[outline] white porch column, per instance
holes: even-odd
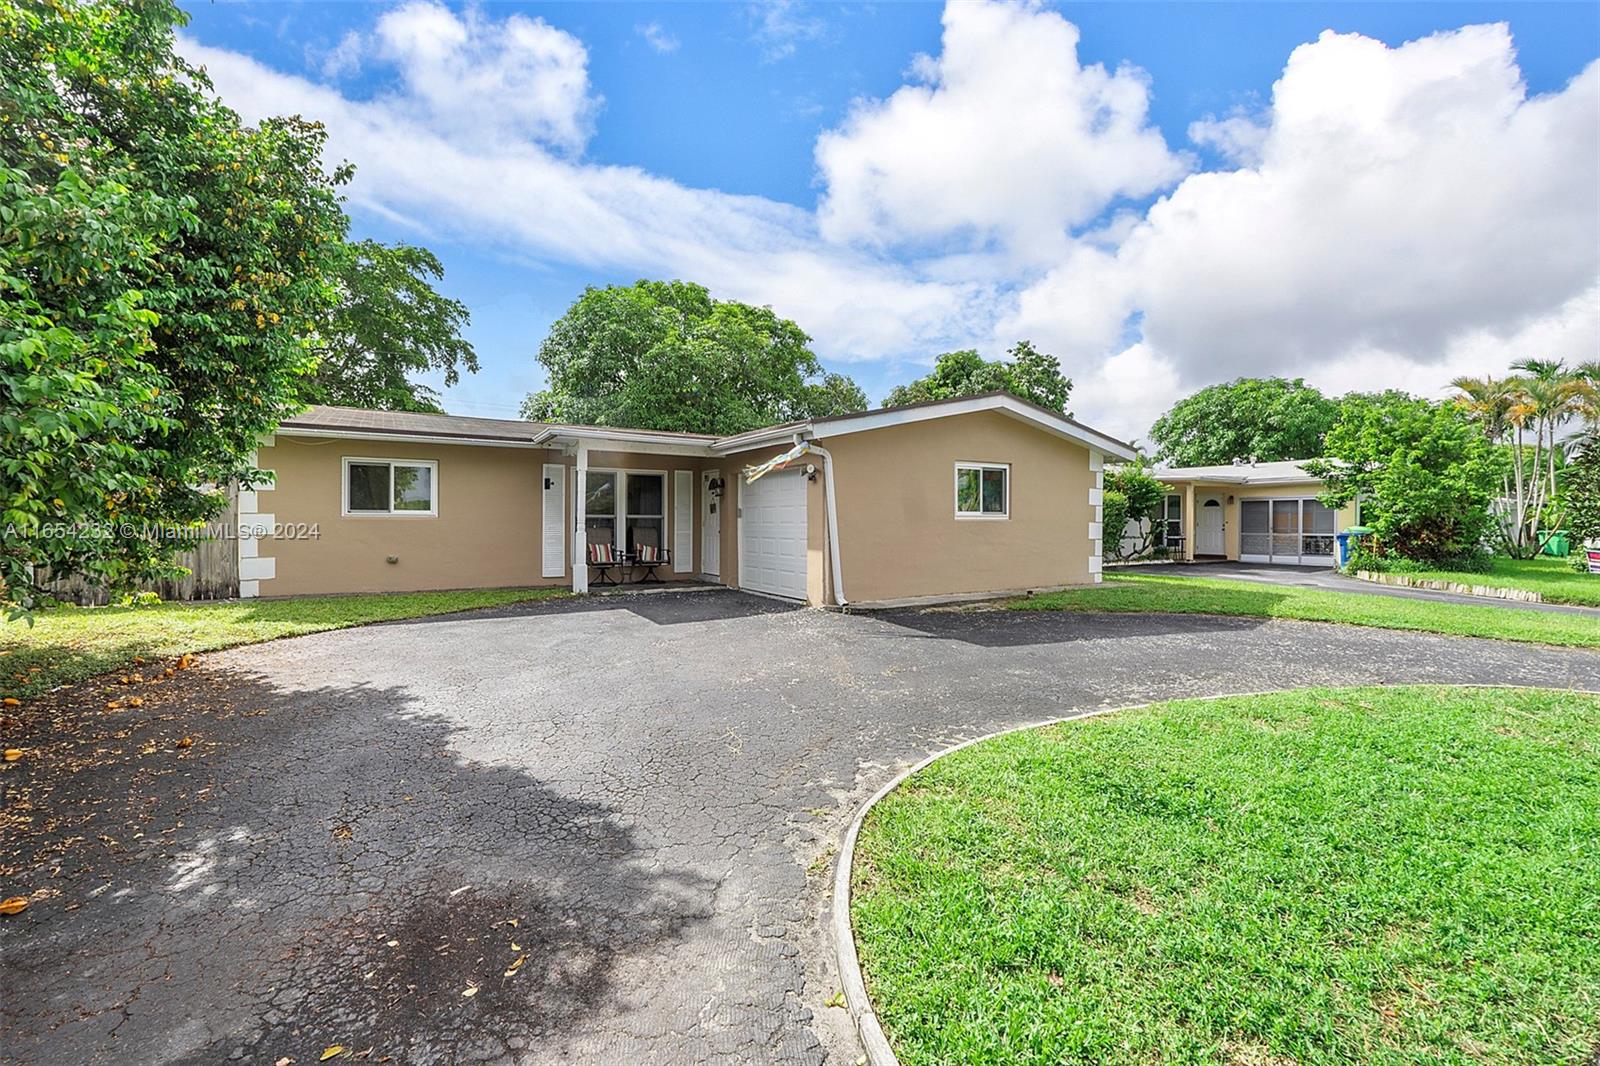
[[[1195,558],[1195,535],[1197,528],[1195,512],[1195,505],[1196,499],[1194,482],[1190,481],[1186,483],[1183,507],[1182,526],[1184,537],[1184,552],[1186,560],[1192,562]]]
[[[588,593],[587,539],[586,534],[586,510],[588,455],[587,441],[580,439],[576,442],[575,503],[573,510],[575,521],[573,541],[572,588],[575,593]]]

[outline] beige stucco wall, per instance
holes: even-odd
[[[850,602],[865,602],[1089,583],[1091,488],[1094,484],[1087,449],[996,412],[980,412],[821,439],[834,458],[844,589]],[[953,474],[957,460],[1011,465],[1009,518],[1002,519],[956,518]],[[827,545],[821,525],[813,521],[812,558],[820,562]],[[823,518],[820,477],[809,502],[814,519]]]
[[[261,596],[570,584],[570,562],[561,578],[542,577],[541,489],[544,463],[565,464],[568,489],[563,558],[571,561],[573,458],[549,450],[280,436],[258,452],[258,466],[276,471],[276,487],[260,494],[258,508],[280,526],[315,525],[316,538],[266,537],[259,542],[258,554],[274,559],[275,577],[260,581]],[[429,459],[438,462],[437,515],[341,516],[343,458]],[[699,568],[699,471],[706,463],[696,458],[646,454],[591,452],[590,467],[667,471],[666,539],[673,543],[675,470],[689,470],[696,499],[692,572],[678,574],[671,565],[658,568],[658,576],[668,580],[694,578]]]
[[[552,453],[540,450],[279,436],[272,446],[258,450],[258,465],[276,472],[275,488],[260,494],[259,508],[279,525],[314,524],[316,538],[267,537],[259,542],[259,554],[275,559],[275,577],[260,582],[262,596],[557,584],[561,581],[542,578],[539,528],[541,463],[555,460]],[[343,457],[437,460],[437,516],[341,516]]]
[[[1258,486],[1194,485],[1193,506],[1186,509],[1183,524],[1191,554],[1195,543],[1194,534],[1198,511],[1206,499],[1215,498],[1222,501],[1224,509],[1224,551],[1228,559],[1237,560],[1240,553],[1240,502],[1248,499],[1315,498],[1323,491],[1322,483],[1315,481]],[[1336,511],[1335,533],[1357,524],[1357,504],[1353,501]],[[1186,490],[1180,485],[1169,489],[1181,493]]]
[[[1077,584],[1090,581],[1089,451],[999,413],[983,412],[823,439],[835,458],[841,553],[849,599],[860,602]],[[259,542],[259,555],[274,559],[275,576],[259,581],[262,596],[483,587],[571,584],[570,566],[560,578],[542,577],[541,483],[544,463],[566,465],[568,491],[563,558],[571,560],[573,458],[550,450],[280,436],[259,451],[258,464],[277,473],[276,488],[261,492],[259,509],[280,526],[313,525],[316,538],[270,537]],[[674,544],[676,470],[691,472],[694,530],[690,572],[663,566],[657,573],[668,580],[700,577],[704,507],[701,473],[717,469],[727,485],[720,503],[720,582],[739,586],[738,518],[743,470],[786,450],[781,444],[713,459],[640,453],[590,452],[589,467],[667,473],[666,544]],[[341,516],[343,458],[429,459],[438,463],[437,516]],[[1011,464],[1010,513],[1006,519],[956,519],[954,512],[954,466],[957,460]],[[832,601],[825,485],[819,459],[819,476],[807,486],[807,596],[813,605]]]

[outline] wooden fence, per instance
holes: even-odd
[[[223,512],[198,535],[193,547],[178,557],[179,564],[189,569],[190,573],[179,578],[161,581],[141,587],[158,594],[163,600],[211,600],[237,597],[239,589],[238,546],[238,496],[234,489]],[[83,605],[104,605],[109,599],[106,590],[89,585],[81,576],[63,575],[43,583],[56,599]]]

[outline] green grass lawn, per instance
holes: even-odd
[[[1268,1066],[1321,1063],[1590,1063],[1600,1038],[1600,699],[1553,691],[1393,688],[1324,690],[1168,704],[1003,736],[934,762],[872,810],[858,842],[851,913],[872,1003],[903,1063],[1214,1063]]]
[[[277,600],[225,601],[198,603],[167,603],[144,607],[57,607],[38,614],[31,628],[25,621],[0,622],[0,696],[25,699],[56,686],[127,666],[136,657],[155,659],[376,622],[455,612],[566,595],[561,588],[525,588],[311,597]]]
[[[1108,575],[1100,586],[1044,594],[1008,603],[1015,610],[1040,610],[1191,613],[1333,622],[1385,628],[1504,639],[1578,647],[1600,647],[1600,617],[1519,608],[1471,605],[1364,593],[1354,593],[1211,578],[1130,574]]]
[[[1489,574],[1443,571],[1433,571],[1403,576],[1459,582],[1465,584],[1524,589],[1538,592],[1546,602],[1600,607],[1600,576],[1572,571],[1564,559],[1546,557],[1524,560],[1497,557]]]

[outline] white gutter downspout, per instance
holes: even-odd
[[[831,565],[833,577],[833,594],[836,605],[842,609],[848,604],[843,587],[837,519],[837,508],[834,483],[834,468],[831,454],[814,440],[806,441],[809,449],[823,459],[825,483],[826,513]],[[801,443],[797,434],[795,443]]]

